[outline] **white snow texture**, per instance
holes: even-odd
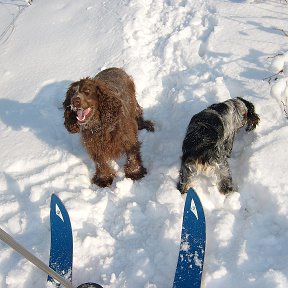
[[[180,243],[181,227],[185,197],[176,189],[183,137],[191,117],[211,104],[239,96],[253,102],[262,121],[254,132],[238,132],[229,163],[239,191],[226,198],[219,193],[212,178],[199,177],[196,189],[204,207],[207,225],[207,242],[204,269],[205,288],[288,288],[288,148],[287,106],[288,92],[288,54],[287,27],[288,3],[284,0],[100,0],[38,0],[30,1],[2,0],[0,4],[0,152],[0,226],[36,256],[48,264],[50,244],[49,209],[51,194],[55,193],[63,202],[71,218],[74,241],[73,283],[75,287],[85,282],[99,283],[105,288],[165,288],[172,287]],[[91,76],[108,67],[122,67],[134,78],[138,101],[143,108],[145,118],[155,121],[156,132],[140,131],[142,159],[149,173],[143,179],[134,182],[124,177],[123,158],[113,164],[118,174],[110,188],[100,188],[89,183],[94,171],[94,164],[81,146],[78,134],[71,135],[64,129],[62,104],[68,85],[84,77]],[[0,241],[0,288],[46,287],[46,275]],[[262,80],[276,74],[271,81]]]

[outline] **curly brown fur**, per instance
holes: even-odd
[[[133,80],[124,70],[117,68],[110,68],[102,71],[93,78],[85,78],[71,84],[66,94],[65,102],[63,102],[64,112],[64,124],[67,130],[71,133],[76,133],[80,132],[82,144],[94,162],[96,167],[96,172],[91,181],[101,187],[105,187],[111,185],[116,174],[113,168],[109,164],[110,161],[118,158],[121,154],[126,154],[127,158],[127,162],[124,168],[125,176],[134,180],[141,179],[146,173],[146,169],[143,167],[140,152],[140,144],[138,141],[138,130],[143,129],[150,131],[154,131],[154,126],[153,122],[143,119],[143,112],[136,99],[135,94],[135,88]]]
[[[179,181],[177,186],[181,193],[185,193],[190,186],[193,186],[194,177],[200,172],[212,171],[216,174],[218,190],[223,194],[227,194],[233,191],[235,188],[232,182],[232,178],[227,159],[231,155],[235,134],[240,128],[246,125],[246,131],[250,131],[256,128],[260,120],[259,116],[255,112],[254,105],[250,102],[239,97],[220,103],[214,104],[197,114],[193,116],[188,126],[185,138],[183,142],[182,149],[183,153]]]

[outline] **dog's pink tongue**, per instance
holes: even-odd
[[[91,108],[88,108],[84,110],[82,109],[77,110],[77,119],[80,121],[84,121],[86,117],[89,113],[91,110]]]

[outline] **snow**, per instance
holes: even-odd
[[[226,198],[218,192],[212,178],[199,177],[196,188],[205,210],[207,225],[207,242],[204,275],[205,287],[264,288],[288,288],[288,227],[287,140],[288,64],[287,21],[288,3],[283,0],[156,0],[104,0],[100,1],[84,0],[34,0],[30,6],[26,1],[5,0],[0,2],[0,92],[0,171],[0,226],[36,256],[48,264],[50,241],[49,206],[52,192],[57,194],[68,210],[73,228],[74,246],[73,282],[75,286],[85,282],[95,282],[109,288],[128,287],[161,288],[172,287],[180,242],[181,226],[185,196],[181,196],[176,187],[183,138],[190,118],[209,105],[232,97],[241,96],[254,103],[261,120],[259,127],[253,132],[240,131],[236,138],[230,163],[234,181],[240,191]],[[92,76],[105,68],[115,66],[124,68],[135,80],[138,101],[144,109],[145,117],[156,123],[156,133],[140,132],[143,162],[149,174],[139,182],[124,178],[123,158],[113,164],[118,174],[110,188],[100,188],[89,183],[95,168],[79,141],[79,135],[69,135],[63,125],[63,113],[61,107],[65,92],[70,83],[86,76]],[[0,247],[0,287],[46,287],[46,275],[1,242]]]

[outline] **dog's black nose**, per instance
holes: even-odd
[[[81,106],[81,101],[80,97],[74,97],[76,98],[72,98],[72,105],[76,108],[80,108]]]

